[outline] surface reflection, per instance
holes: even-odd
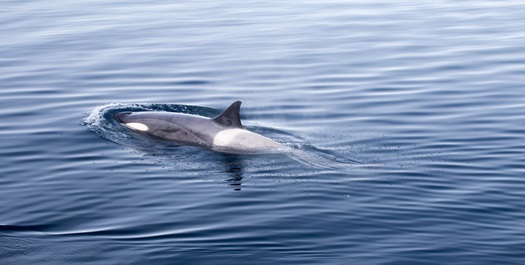
[[[223,154],[223,163],[225,167],[224,171],[227,175],[227,179],[228,185],[232,186],[235,191],[241,191],[241,187],[242,183],[244,167],[242,159],[239,155],[227,154]]]

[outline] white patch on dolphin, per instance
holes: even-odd
[[[213,147],[222,147],[239,149],[256,150],[268,150],[274,148],[280,148],[281,145],[268,138],[244,129],[239,129],[229,129],[223,130],[217,133],[213,139]]]
[[[228,146],[235,142],[239,140],[240,136],[242,136],[245,132],[245,130],[241,129],[225,129],[227,130],[220,131],[214,136],[213,141],[213,146],[219,146],[223,147]]]
[[[142,123],[130,122],[132,123],[125,123],[124,125],[132,129],[145,132],[149,130],[149,127],[146,125]]]

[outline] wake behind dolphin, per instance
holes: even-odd
[[[273,153],[288,150],[289,148],[270,139],[259,134],[246,130],[242,125],[240,118],[240,101],[237,101],[232,104],[218,116],[214,118],[208,118],[203,116],[180,113],[152,111],[142,112],[120,112],[116,114],[117,120],[125,126],[133,130],[164,139],[175,141],[177,143],[203,147],[216,151],[224,153],[237,154],[250,154]]]

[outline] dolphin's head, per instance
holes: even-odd
[[[137,119],[136,115],[133,115],[133,113],[128,111],[124,112],[120,112],[115,115],[118,122],[129,128],[140,131],[147,131],[149,130],[149,126],[140,122],[140,119]]]
[[[116,119],[121,123],[126,123],[130,122],[129,116],[133,113],[132,112],[126,111],[124,112],[120,112],[115,115]]]

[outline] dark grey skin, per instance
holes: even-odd
[[[178,143],[199,146],[221,152],[238,154],[251,153],[268,153],[283,148],[283,146],[265,137],[247,130],[242,126],[239,113],[241,102],[237,100],[221,114],[213,119],[201,116],[178,113],[164,112],[121,112],[116,115],[120,123],[131,129],[164,139],[176,141]]]

